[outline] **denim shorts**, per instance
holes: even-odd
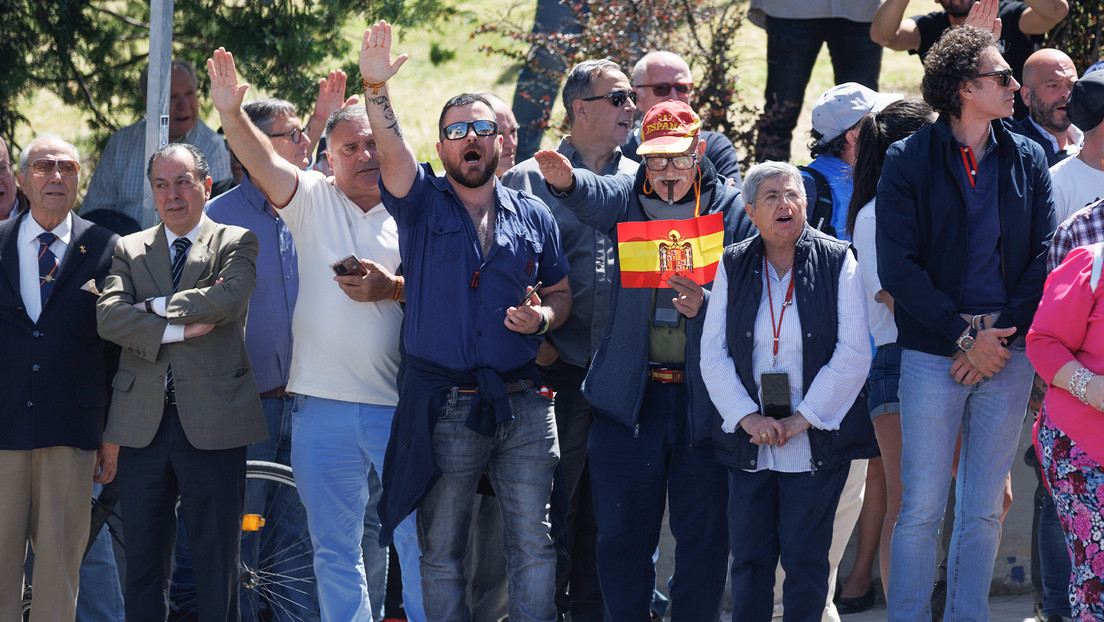
[[[900,412],[900,406],[898,394],[902,347],[894,343],[877,346],[873,359],[867,382],[869,393],[867,403],[870,416],[872,420],[883,414]]]

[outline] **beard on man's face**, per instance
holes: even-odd
[[[489,156],[481,150],[472,148],[467,150],[457,158],[450,158],[442,162],[447,174],[462,185],[469,188],[480,188],[493,177],[498,166],[500,155],[499,150],[493,150]],[[471,168],[464,167],[473,158],[480,160],[478,166]]]
[[[1029,97],[1030,108],[1029,112],[1031,119],[1044,128],[1050,131],[1057,132],[1064,132],[1069,129],[1071,122],[1064,112],[1058,112],[1057,107],[1065,103],[1056,101],[1048,105],[1036,98],[1033,92]]]
[[[967,17],[971,8],[973,3],[972,1],[956,0],[940,0],[940,3],[948,14],[953,17],[960,18]]]

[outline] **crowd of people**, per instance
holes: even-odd
[[[199,73],[187,62],[172,63],[169,142],[142,163],[143,118],[110,138],[78,212],[80,156],[56,134],[37,135],[14,160],[6,144],[0,154],[0,362],[11,380],[0,388],[0,497],[11,510],[0,521],[0,618],[18,616],[26,566],[34,569],[30,620],[239,620],[248,607],[239,575],[245,562],[279,551],[239,550],[245,503],[276,492],[245,477],[247,459],[290,464],[306,519],[269,525],[278,534],[309,535],[313,564],[286,572],[315,580],[276,597],[311,618],[339,622],[396,619],[385,594],[401,593],[401,614],[410,621],[717,622],[729,584],[733,622],[834,621],[874,604],[876,566],[891,621],[988,620],[988,599],[1022,423],[1034,417],[1035,502],[1036,618],[1042,622],[1104,620],[1104,427],[1104,365],[1097,308],[1104,262],[1104,71],[1079,72],[1065,52],[1039,47],[1038,36],[1066,16],[1067,0],[940,0],[943,11],[904,20],[905,0],[855,3],[839,16],[813,2],[752,0],[753,17],[768,30],[767,103],[754,165],[741,172],[732,141],[709,129],[692,107],[693,77],[686,60],[669,51],[649,51],[628,71],[610,60],[586,60],[568,70],[561,89],[569,131],[556,146],[516,163],[518,122],[505,102],[490,93],[462,93],[445,102],[438,121],[440,172],[416,160],[389,89],[406,61],[387,22],[370,25],[359,48],[360,94],[346,99],[347,76],[336,70],[320,80],[316,107],[304,126],[294,105],[280,98],[251,99],[231,51],[214,50],[205,70],[224,140],[198,118]],[[813,106],[809,166],[790,165],[790,135],[820,42],[829,44],[838,80]],[[922,55],[921,98],[877,92],[881,46]],[[107,528],[89,536],[88,498],[115,481],[126,545],[122,583]],[[656,560],[666,511],[676,549],[665,597],[656,587]],[[181,614],[176,589],[194,583],[194,619]],[[853,531],[857,559],[846,581],[836,575]]]

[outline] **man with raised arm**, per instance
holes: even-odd
[[[208,62],[213,100],[231,148],[292,233],[298,255],[299,294],[292,322],[292,359],[287,391],[296,394],[293,423],[291,460],[315,550],[314,564],[323,619],[343,622],[371,620],[369,596],[363,568],[361,542],[365,509],[369,496],[368,473],[372,464],[381,464],[397,400],[396,381],[400,359],[398,335],[402,320],[403,279],[394,275],[400,264],[395,223],[380,204],[379,170],[372,128],[362,106],[349,106],[332,113],[326,125],[333,179],[315,171],[301,171],[277,153],[268,137],[250,121],[240,105],[249,84],[239,84],[232,55],[220,48]],[[404,573],[404,604],[409,620],[423,620],[415,524],[412,519],[397,527],[396,547]],[[360,261],[350,262],[344,275],[336,276],[332,265],[351,255]]]
[[[556,558],[549,534],[548,505],[559,452],[552,401],[539,392],[540,378],[534,362],[542,334],[564,322],[571,305],[568,270],[554,219],[544,204],[532,196],[503,187],[494,176],[502,146],[493,109],[484,97],[468,94],[456,96],[445,105],[440,118],[438,152],[447,174],[437,178],[428,164],[419,165],[403,135],[386,86],[408,57],[391,58],[391,26],[381,20],[364,33],[360,62],[369,118],[376,129],[384,205],[396,220],[407,283],[407,305],[403,333],[406,357],[395,426],[383,471],[384,494],[379,507],[385,531],[417,507],[422,549],[422,574],[427,618],[437,621],[462,621],[471,618],[465,600],[463,562],[474,494],[479,477],[486,470],[503,511],[505,543],[509,562],[510,621],[555,621],[554,588]]]

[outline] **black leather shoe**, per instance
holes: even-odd
[[[875,593],[874,586],[872,583],[869,589],[865,594],[858,597],[849,598],[845,597],[838,597],[834,600],[838,614],[843,615],[852,614],[867,611],[873,607],[875,599]]]

